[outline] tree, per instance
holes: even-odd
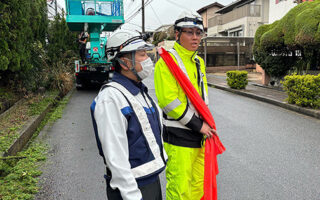
[[[10,1],[0,1],[0,84],[15,89],[27,91],[32,90],[37,90],[37,87],[48,86],[50,82],[48,75],[53,66],[57,61],[61,61],[62,56],[65,59],[67,50],[77,51],[76,33],[71,33],[68,28],[63,14],[56,16],[55,20],[49,23],[47,15],[47,5],[46,1],[40,0],[10,0]]]
[[[272,76],[279,77],[283,76],[291,69],[301,70],[314,69],[319,66],[320,48],[320,27],[318,26],[320,22],[320,0],[317,0],[313,2],[305,2],[298,5],[292,9],[280,20],[273,23],[274,24],[260,26],[255,35],[255,40],[253,50],[256,62]]]
[[[159,45],[157,44],[163,41],[167,38],[167,36],[166,32],[158,32],[154,33],[153,40],[153,44],[155,45]]]

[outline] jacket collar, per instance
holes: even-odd
[[[189,58],[193,61],[195,62],[194,60],[197,55],[198,52],[196,51],[192,51],[188,50],[182,46],[177,42],[176,43],[175,41],[174,46],[173,48],[177,51],[181,58]]]
[[[147,93],[148,91],[147,87],[141,82],[136,82],[119,73],[115,72],[114,73],[114,77],[113,75],[112,81],[116,82],[122,85],[123,86],[131,93],[135,96],[141,91],[143,91]]]

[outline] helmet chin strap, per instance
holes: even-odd
[[[117,61],[121,64],[125,66],[131,70],[129,71],[132,71],[135,76],[137,77],[138,81],[139,81],[143,80],[139,77],[137,72],[135,68],[135,50],[134,52],[133,50],[131,55],[133,59],[131,59],[132,66],[130,69],[129,66],[119,58],[116,58]]]
[[[132,52],[131,54],[132,58],[131,56],[132,60],[131,58],[132,65],[131,69],[130,69],[137,78],[138,82],[139,81],[143,80],[138,76],[138,73],[135,68],[135,53],[137,52],[133,51]]]

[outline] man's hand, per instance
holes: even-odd
[[[217,131],[213,129],[204,121],[202,126],[200,132],[205,135],[209,138],[210,138],[214,135],[212,134],[218,134],[215,132]]]

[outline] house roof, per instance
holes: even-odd
[[[217,11],[215,12],[218,13],[223,14],[231,11],[236,8],[240,7],[244,5],[252,2],[256,0],[238,0],[234,2],[233,2],[230,4],[224,7]]]
[[[210,8],[215,6],[218,7],[222,8],[225,6],[217,2],[215,2],[213,3],[201,8],[197,11],[199,14]]]
[[[172,26],[174,25],[172,24],[164,24],[166,25],[162,25],[155,30],[154,32],[162,31],[163,29],[167,29]]]

